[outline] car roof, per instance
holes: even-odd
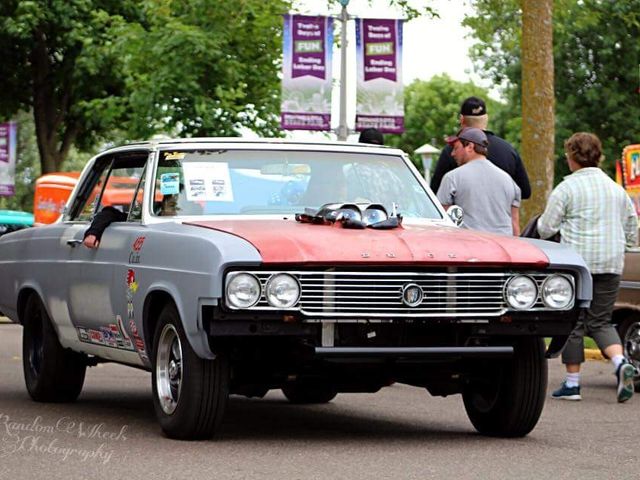
[[[251,139],[239,137],[196,137],[194,138],[162,139],[128,143],[122,146],[109,149],[100,153],[102,154],[134,149],[142,147],[150,149],[191,148],[206,148],[263,149],[276,150],[280,149],[293,150],[309,150],[363,152],[395,155],[402,154],[402,151],[391,147],[364,143],[333,141],[299,141],[276,138],[269,138]]]

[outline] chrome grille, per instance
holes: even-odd
[[[527,274],[535,280],[540,291],[543,282],[550,274],[535,272],[466,273],[383,272],[378,273],[326,271],[322,272],[306,271],[245,271],[256,276],[264,288],[269,277],[276,273],[289,273],[300,280],[302,291],[299,304],[290,310],[299,311],[312,318],[343,318],[454,317],[494,317],[504,314],[508,309],[503,293],[507,279],[516,274]],[[411,283],[420,286],[423,292],[423,301],[418,307],[408,307],[402,303],[402,288]],[[248,310],[280,311],[269,305],[263,296],[257,304]],[[548,310],[539,296],[532,310]]]

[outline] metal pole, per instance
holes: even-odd
[[[348,136],[347,115],[347,24],[349,19],[347,9],[348,0],[346,2],[343,0],[340,19],[342,23],[341,38],[341,54],[340,77],[340,102],[339,125],[337,131],[337,136],[339,141],[346,141]]]

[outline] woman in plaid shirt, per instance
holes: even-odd
[[[602,148],[600,140],[595,134],[581,132],[573,135],[564,143],[565,155],[571,172],[551,193],[545,210],[538,221],[537,228],[541,238],[549,238],[557,233],[561,234],[561,242],[572,246],[585,259],[593,278],[593,299],[587,312],[578,322],[570,336],[562,354],[562,360],[566,367],[566,379],[558,390],[553,392],[552,397],[557,399],[580,400],[580,367],[584,360],[583,335],[591,336],[606,356],[613,361],[618,382],[617,397],[620,403],[630,399],[634,391],[633,378],[636,373],[635,368],[625,359],[620,339],[611,321],[614,304],[617,297],[624,261],[625,248],[637,244],[637,216],[631,200],[622,187],[609,178],[598,166],[602,158]]]

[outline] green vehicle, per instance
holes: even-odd
[[[33,214],[27,212],[7,210],[0,210],[0,235],[33,226],[34,217]]]

